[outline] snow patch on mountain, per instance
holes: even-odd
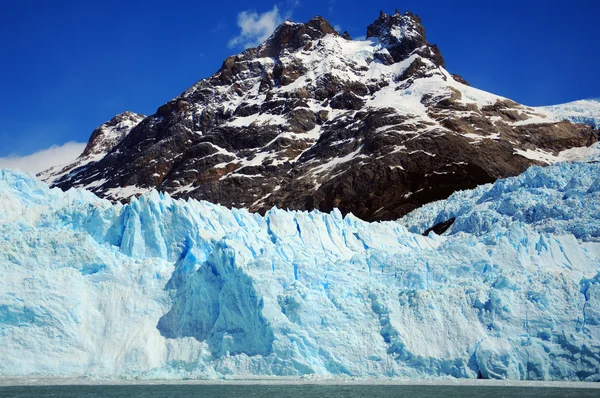
[[[538,111],[555,117],[561,120],[568,120],[574,123],[585,124],[590,125],[596,128],[600,128],[600,102],[595,100],[580,100],[563,104],[539,107],[533,108]]]

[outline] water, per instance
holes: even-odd
[[[307,397],[365,397],[372,398],[405,397],[413,398],[422,397],[517,397],[521,398],[534,397],[600,397],[600,389],[536,387],[472,386],[458,386],[378,385],[367,386],[361,385],[216,385],[129,385],[109,386],[105,385],[95,386],[87,385],[83,386],[71,385],[69,386],[34,386],[0,387],[0,397],[97,397],[122,397],[126,398],[141,397],[153,398],[158,397],[258,397],[282,397],[286,398]]]

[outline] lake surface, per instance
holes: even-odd
[[[531,397],[600,397],[600,389],[573,388],[484,386],[455,386],[441,385],[437,386],[409,385],[245,385],[120,385],[116,386],[106,385],[69,385],[67,386],[30,386],[0,387],[0,397],[124,397],[128,398],[139,397],[256,397],[282,397],[286,398],[305,397],[366,397],[370,398],[403,397],[516,397],[522,398]]]

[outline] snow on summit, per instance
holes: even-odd
[[[195,200],[176,200],[153,191],[126,205],[111,203],[83,190],[51,190],[31,176],[7,170],[0,171],[0,375],[5,376],[81,376],[107,378],[210,378],[260,376],[483,378],[526,380],[600,380],[600,273],[600,164],[573,163],[531,168],[521,176],[455,194],[448,201],[436,202],[396,222],[366,223],[348,214],[271,210],[264,216]],[[454,218],[446,234],[421,236],[426,228]]]

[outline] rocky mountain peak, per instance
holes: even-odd
[[[562,152],[570,148],[588,146],[599,140],[593,128],[561,122],[551,115],[465,85],[463,80],[447,71],[438,48],[428,42],[419,16],[396,11],[393,15],[382,14],[367,30],[369,40],[350,40],[348,35],[342,36],[321,16],[304,23],[285,22],[261,45],[227,58],[218,72],[196,83],[146,118],[125,112],[95,130],[84,155],[73,164],[43,173],[44,181],[61,188],[84,187],[110,200],[124,200],[154,188],[177,197],[188,197],[263,212],[273,206],[293,209],[330,211],[335,208],[367,220],[391,220],[425,203],[445,198],[456,191],[521,173],[532,164],[546,164],[563,159]]]
[[[92,164],[102,159],[107,155],[127,137],[133,128],[137,126],[147,116],[128,111],[126,111],[115,116],[95,129],[91,135],[85,149],[79,157],[69,164],[55,166],[38,174],[38,177],[49,184],[54,184],[64,178],[69,179],[78,173],[86,170]]]
[[[322,16],[317,16],[304,23],[296,23],[288,20],[279,25],[267,40],[256,48],[249,48],[240,54],[231,56],[226,59],[217,73],[210,80],[211,85],[229,86],[242,76],[256,72],[263,73],[262,66],[255,60],[263,58],[270,58],[278,60],[286,55],[302,49],[309,50],[314,42],[328,35],[341,36]],[[163,113],[171,111],[172,105],[159,110]],[[281,73],[281,64],[279,72],[273,71],[276,75]],[[345,38],[349,39],[349,35],[345,34]],[[282,83],[285,84],[285,77]]]
[[[279,57],[285,50],[292,51],[305,47],[310,40],[317,40],[329,34],[338,34],[328,21],[321,16],[317,16],[304,23],[296,23],[289,21],[282,23],[274,32],[267,41],[258,48],[258,57]]]
[[[93,131],[86,147],[80,157],[82,157],[109,152],[113,148],[131,131],[131,129],[141,122],[146,116],[129,111],[126,111],[115,116],[109,121],[104,123]]]
[[[402,15],[397,9],[394,14],[389,15],[380,10],[380,17],[367,27],[367,38],[376,38],[383,44],[389,53],[389,57],[384,53],[379,57],[381,61],[387,64],[399,62],[405,59],[414,53],[418,53],[422,57],[430,59],[438,66],[444,67],[445,63],[443,58],[437,46],[431,44],[427,41],[425,31],[421,20],[418,16],[407,11]]]

